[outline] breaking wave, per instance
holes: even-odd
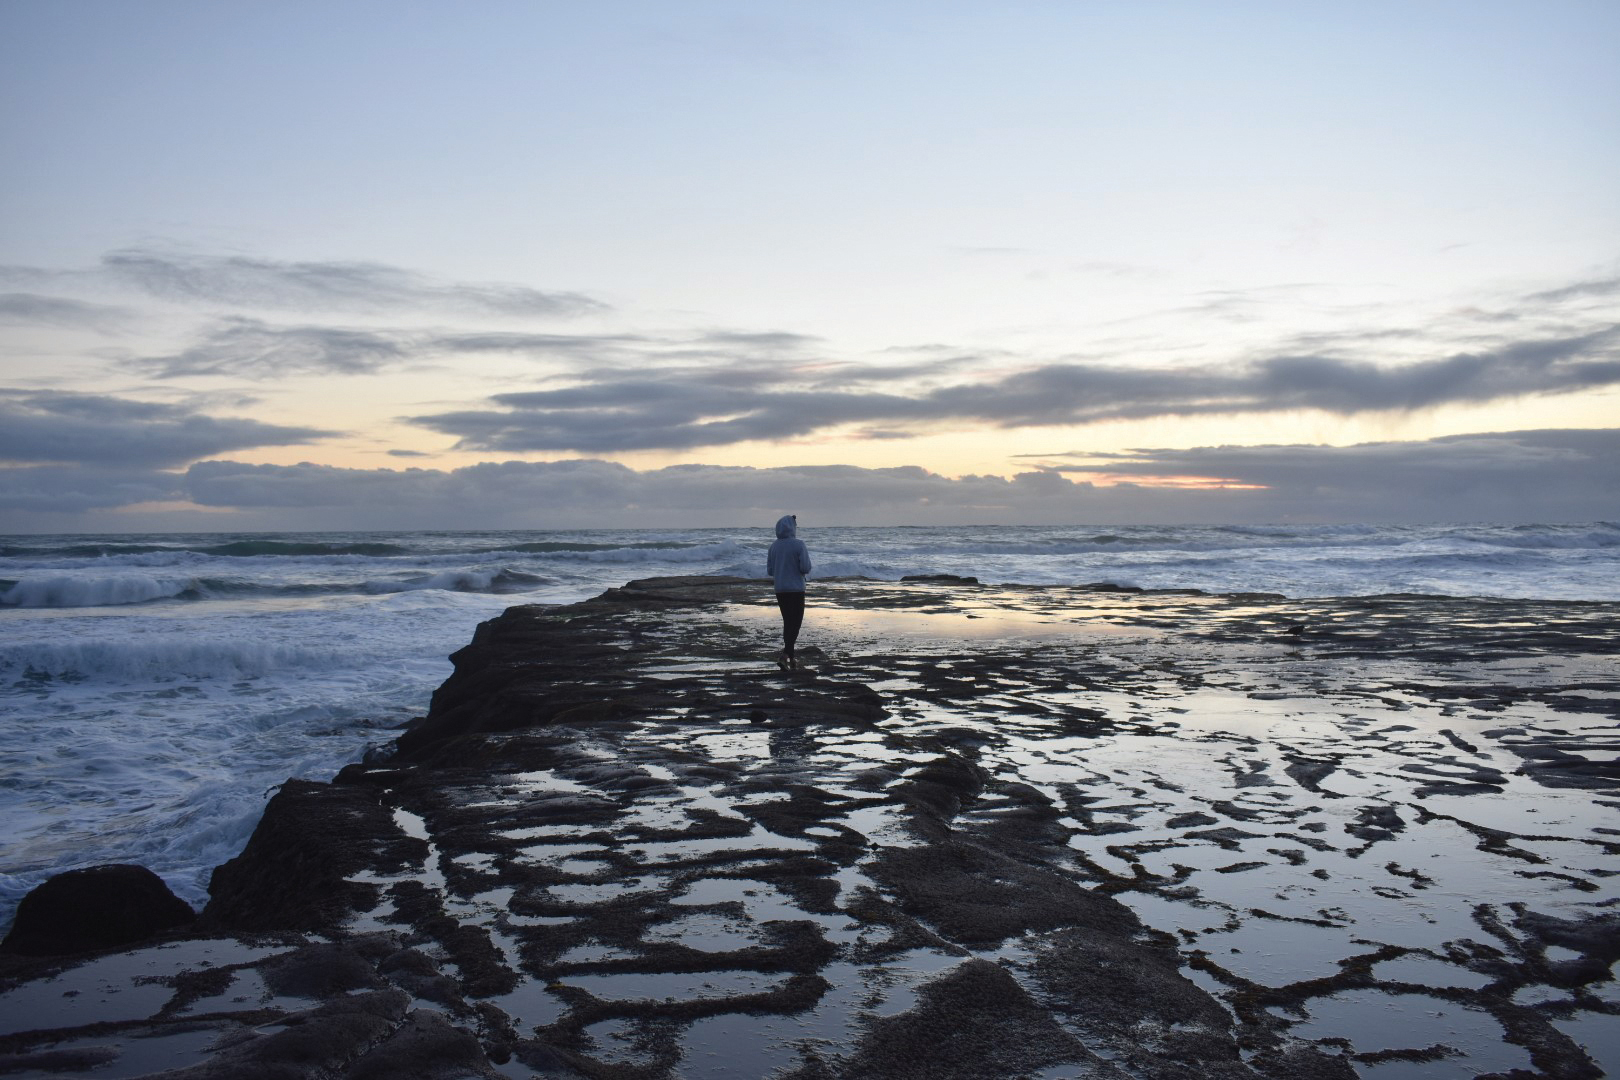
[[[54,545],[0,545],[0,557],[25,559],[70,558],[116,559],[121,557],[153,555],[164,556],[204,555],[223,558],[276,556],[283,557],[314,557],[344,555],[372,557],[404,556],[412,553],[411,549],[390,543],[372,542],[344,543],[307,542],[255,539],[212,544],[77,543]]]
[[[430,589],[498,594],[527,592],[550,583],[549,578],[509,568],[482,570],[459,570],[353,582],[298,582],[271,584],[227,579],[133,574],[101,575],[61,575],[0,582],[0,607],[37,608],[82,608],[116,607],[170,600],[189,601],[260,597],[306,597],[343,594],[381,594]]]
[[[68,642],[0,644],[0,669],[8,678],[137,681],[219,677],[237,678],[297,670],[337,670],[364,660],[366,654],[357,649],[317,648],[255,640],[185,638],[177,640],[90,639]]]

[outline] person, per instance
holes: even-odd
[[[805,576],[812,570],[812,563],[805,543],[796,536],[797,516],[790,514],[779,518],[775,527],[777,539],[770,547],[767,558],[767,573],[773,578],[778,605],[782,615],[784,648],[778,655],[778,665],[785,670],[796,667],[795,646],[803,620],[806,594]]]

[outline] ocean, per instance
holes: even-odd
[[[636,577],[682,574],[762,575],[770,529],[716,528],[676,531],[473,532],[0,536],[0,869],[0,927],[26,892],[56,872],[106,862],[137,862],[159,873],[180,896],[200,908],[211,869],[240,851],[275,786],[290,777],[326,779],[425,710],[432,690],[451,672],[447,655],[469,642],[475,626],[513,604],[575,602]],[[1540,599],[1620,601],[1620,525],[1218,526],[821,528],[802,526],[820,577],[961,574],[989,583],[1120,585],[1313,597],[1399,593]]]

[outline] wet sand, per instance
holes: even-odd
[[[639,582],[570,608],[518,608],[483,628],[395,759],[347,769],[334,785],[287,784],[242,857],[218,872],[200,939],[129,951],[60,972],[59,962],[10,969],[0,1019],[0,1071],[39,1076],[51,1061],[111,1061],[107,1075],[229,1076],[276,1065],[291,1075],[383,1076],[402,1059],[429,1076],[749,1077],[1435,1077],[1620,1075],[1620,693],[1615,605],[1394,597],[1323,601],[1092,589],[988,587],[951,581],[817,583],[806,619],[803,669],[784,675],[771,661],[779,616],[762,583],[698,577]],[[288,1050],[292,1031],[329,1033]]]

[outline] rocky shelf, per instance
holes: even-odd
[[[204,912],[106,940],[30,936],[21,914],[0,961],[0,1075],[238,1077],[1130,1078],[1597,1077],[1618,1066],[1620,923],[1614,605],[1380,597],[1327,601],[1109,589],[985,587],[968,579],[815,584],[798,671],[773,664],[776,612],[764,582],[706,577],[642,580],[576,605],[516,607],[480,627],[423,718],[401,733],[392,754],[346,768],[329,783],[289,780],[272,799],[246,850],[215,872]]]

